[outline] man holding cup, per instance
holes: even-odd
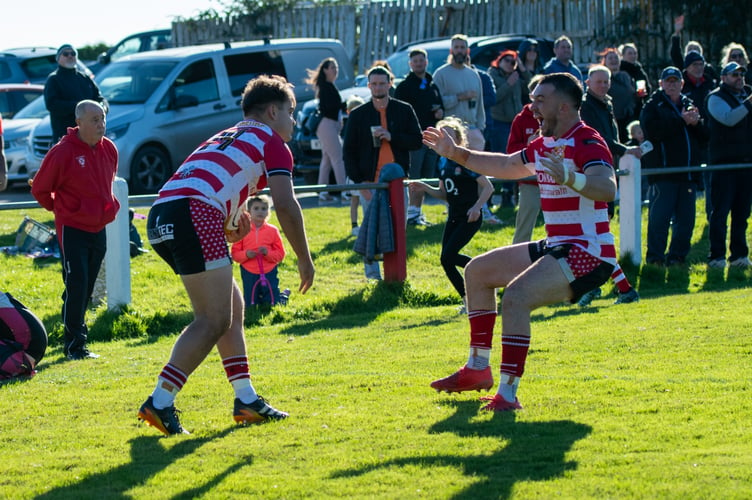
[[[419,149],[422,145],[422,133],[420,125],[413,108],[408,104],[390,97],[389,93],[392,83],[392,74],[384,66],[375,66],[368,71],[367,77],[372,99],[370,103],[366,103],[354,109],[349,115],[346,126],[343,149],[347,176],[355,183],[363,183],[378,182],[381,166],[390,163],[400,164],[406,176],[410,166],[410,151]],[[370,279],[381,279],[378,262],[365,262],[366,277]],[[359,195],[365,212],[373,195],[372,190],[361,190]]]

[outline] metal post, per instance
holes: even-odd
[[[120,208],[114,221],[107,225],[106,229],[107,243],[107,251],[105,257],[105,262],[108,310],[115,310],[131,303],[130,254],[129,219],[128,186],[124,179],[116,178],[113,185],[113,191],[120,204]]]
[[[404,282],[406,279],[406,230],[404,176],[390,181],[388,191],[389,192],[390,208],[394,233],[395,251],[386,253],[384,255],[383,265],[384,269],[384,279],[388,282]]]
[[[619,203],[620,231],[620,258],[630,255],[633,264],[639,266],[641,262],[641,210],[642,204],[641,181],[641,161],[634,156],[628,154],[622,156],[619,162],[619,170],[626,174],[619,177],[619,185],[620,199]]]

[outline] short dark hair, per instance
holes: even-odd
[[[386,75],[390,83],[393,77],[392,73],[386,68],[380,65],[376,65],[369,69],[367,73],[367,77],[369,81],[372,74],[381,75]]]
[[[579,111],[582,100],[583,92],[582,85],[578,79],[569,73],[552,73],[542,77],[537,85],[551,84],[554,88],[556,93],[566,98],[575,109]]]
[[[281,104],[286,101],[295,102],[295,97],[293,91],[293,85],[287,81],[284,77],[276,75],[261,75],[248,82],[243,91],[241,106],[244,116],[246,116],[263,111],[269,103],[275,103]]]
[[[419,48],[413,48],[409,53],[409,59],[416,55],[422,55],[427,58],[428,56],[427,52],[425,49]]]

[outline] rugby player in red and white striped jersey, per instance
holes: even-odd
[[[458,146],[442,131],[430,128],[424,132],[423,142],[438,153],[484,175],[504,179],[519,179],[535,174],[539,184],[547,238],[538,242],[522,243],[495,249],[472,259],[465,269],[470,335],[470,352],[467,364],[450,376],[434,381],[430,386],[439,391],[455,392],[489,389],[493,386],[493,377],[489,364],[496,314],[496,288],[506,287],[501,301],[502,321],[502,355],[499,384],[496,395],[481,397],[486,403],[482,410],[503,411],[523,408],[517,398],[517,390],[524,368],[530,341],[530,315],[532,310],[544,305],[565,301],[576,302],[583,294],[607,281],[616,263],[614,240],[609,228],[607,202],[615,199],[616,181],[611,154],[601,136],[580,120],[579,111],[583,91],[579,82],[569,74],[555,73],[543,77],[531,96],[531,109],[541,125],[541,136],[521,151],[510,155],[469,150]]]

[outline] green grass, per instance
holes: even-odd
[[[292,416],[284,422],[245,428],[232,425],[232,394],[215,351],[193,375],[177,400],[183,423],[193,434],[166,438],[136,421],[135,411],[151,391],[179,330],[190,320],[190,309],[178,279],[151,253],[132,260],[133,303],[120,315],[94,309],[89,315],[94,351],[103,356],[97,361],[65,362],[59,346],[60,264],[0,256],[0,289],[10,291],[41,316],[54,340],[34,379],[0,385],[0,498],[430,498],[752,498],[752,362],[749,271],[708,273],[702,263],[707,250],[704,215],[698,219],[690,265],[671,269],[623,266],[644,299],[636,304],[613,306],[613,295],[595,300],[588,310],[560,304],[533,312],[533,342],[519,397],[526,409],[513,414],[479,413],[478,394],[438,395],[427,386],[432,379],[449,374],[465,361],[468,341],[466,317],[456,315],[457,300],[438,264],[441,226],[408,230],[408,281],[404,286],[365,283],[359,259],[352,254],[347,208],[306,209],[309,237],[317,268],[316,286],[305,296],[293,293],[288,307],[258,312],[247,319],[247,339],[253,380],[260,393]],[[467,249],[471,255],[511,241],[512,228],[485,227]],[[1,211],[0,245],[10,245],[23,213]],[[279,270],[283,286],[297,288],[292,255]],[[430,221],[443,219],[440,205],[426,206]],[[27,212],[40,221],[51,221],[42,210]],[[499,363],[498,338],[492,360]],[[512,222],[511,211],[501,217]]]

